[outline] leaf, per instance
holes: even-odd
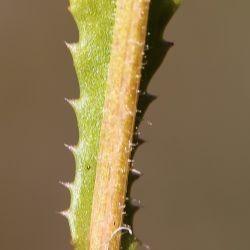
[[[73,16],[79,31],[79,42],[68,45],[72,56],[79,83],[80,91],[79,99],[75,100],[68,100],[76,114],[79,131],[79,140],[77,146],[68,146],[74,155],[76,167],[75,178],[74,182],[66,185],[69,189],[71,194],[71,202],[69,210],[63,213],[68,219],[70,227],[73,247],[77,250],[100,250],[98,249],[92,249],[90,240],[91,234],[91,221],[93,206],[93,198],[96,181],[96,168],[100,157],[101,133],[101,129],[105,115],[103,112],[105,103],[110,95],[107,88],[110,66],[113,56],[112,46],[114,42],[122,33],[122,27],[120,33],[114,30],[119,20],[118,13],[122,15],[122,0],[70,0],[70,5],[69,9]],[[179,1],[169,0],[152,0],[150,6],[150,10],[144,59],[140,87],[141,93],[139,97],[138,109],[142,111],[135,121],[135,126],[137,127],[147,107],[154,98],[146,93],[148,83],[154,73],[162,61],[167,51],[173,45],[162,40],[162,36],[165,26],[179,5]],[[134,235],[130,235],[126,233],[122,239],[122,249],[127,250],[133,250],[137,248],[140,243]],[[133,213],[138,209],[132,206],[129,201],[126,204],[126,215],[124,218],[124,223],[132,226]],[[128,194],[129,195],[133,177],[131,175],[129,179]],[[139,138],[134,135],[134,143],[138,142]],[[130,3],[143,0],[131,0]],[[133,16],[137,17],[138,13],[135,12]],[[121,185],[127,185],[125,180]],[[143,1],[147,4],[146,0]]]

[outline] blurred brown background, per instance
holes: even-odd
[[[175,42],[175,46],[169,53],[150,85],[150,92],[160,97],[151,105],[145,118],[153,122],[152,128],[145,123],[141,127],[143,137],[149,142],[140,148],[136,155],[136,166],[145,174],[134,186],[133,196],[142,200],[144,207],[136,216],[136,234],[155,250],[250,250],[250,75],[249,64],[250,58],[249,1],[186,0],[166,30],[166,39]],[[74,162],[72,156],[64,147],[64,143],[76,143],[78,134],[74,114],[70,107],[64,102],[64,97],[74,98],[78,96],[78,87],[71,57],[64,44],[64,40],[77,41],[77,30],[72,18],[67,10],[68,1],[56,0],[14,0],[1,2],[0,9],[0,190],[0,250],[70,250],[69,239],[69,230],[66,220],[55,214],[69,205],[69,193],[58,184],[59,180],[72,180],[74,175]]]

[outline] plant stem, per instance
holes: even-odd
[[[118,0],[117,5],[110,64],[109,67],[105,102],[104,107],[96,172],[96,176],[93,199],[90,232],[90,250],[101,250],[105,249],[118,250],[120,245],[120,238],[121,234],[119,230],[122,224],[123,218],[123,213],[127,188],[127,182],[130,165],[129,162],[132,146],[132,141],[138,96],[138,92],[141,74],[142,62],[147,26],[149,4],[149,0]]]

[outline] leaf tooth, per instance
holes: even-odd
[[[133,148],[131,154],[131,158],[133,158],[137,150],[140,146],[146,142],[147,141],[141,138],[136,134],[134,134],[134,139],[132,140],[136,143],[133,144]]]
[[[143,206],[141,200],[135,199],[136,198],[126,197],[126,207],[125,211],[130,211],[127,213],[128,215],[133,217],[136,212],[141,208],[143,208]]]
[[[77,43],[69,43],[65,41],[65,44],[70,51],[72,55],[73,57],[75,53],[76,53],[77,49]]]
[[[138,170],[134,168],[133,168],[131,169],[130,170],[131,174],[136,178],[138,178],[142,175],[141,171]]]
[[[76,151],[76,146],[65,144],[64,145],[65,147],[74,154],[75,154],[77,150]]]
[[[60,184],[64,187],[68,189],[70,191],[72,191],[73,187],[73,183],[67,182],[59,181],[59,185]]]
[[[69,210],[64,210],[60,212],[57,213],[59,214],[64,217],[64,218],[69,219],[70,215]]]
[[[65,101],[75,110],[77,105],[76,103],[78,101],[75,99],[64,98]]]
[[[155,100],[157,99],[157,96],[150,94],[146,92],[144,92],[140,95],[139,100],[139,107],[137,107],[143,110],[146,110],[149,105]]]
[[[132,207],[134,211],[136,211],[141,208],[143,207],[141,200],[138,200],[134,198],[130,198],[128,201],[128,202],[131,207],[131,209]]]
[[[78,99],[72,99],[64,98],[67,103],[71,106],[76,113],[77,116],[78,114],[83,112],[85,108],[88,101],[88,96],[85,95],[83,96]]]
[[[137,147],[138,147],[144,144],[145,142],[146,144],[146,140],[142,139],[143,138],[138,138],[137,141]]]

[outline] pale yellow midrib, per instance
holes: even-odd
[[[135,120],[141,69],[142,65],[142,60],[145,42],[149,4],[149,0],[117,0],[117,7],[110,64],[109,68],[106,95],[100,138],[100,143],[96,173],[96,177],[92,210],[90,236],[90,245],[89,250],[118,250],[120,245],[120,233],[111,236],[122,224],[122,215],[127,187],[127,181],[129,169],[129,159],[131,151],[131,146]]]

